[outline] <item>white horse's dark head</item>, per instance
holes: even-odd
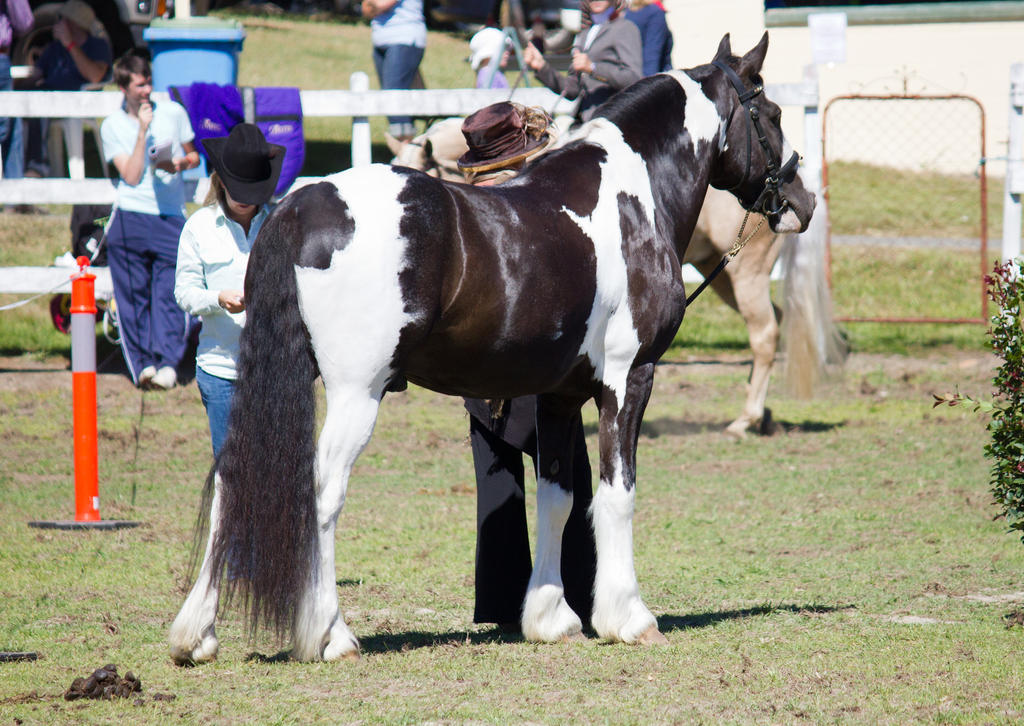
[[[815,207],[815,195],[804,187],[797,170],[799,158],[785,139],[780,126],[781,109],[765,96],[763,81],[760,74],[768,46],[767,31],[756,46],[740,58],[732,55],[729,34],[723,37],[712,64],[717,71],[711,80],[715,85],[719,108],[725,121],[721,131],[721,153],[711,178],[712,186],[732,192],[746,208],[765,215],[774,231],[781,232],[805,231]]]

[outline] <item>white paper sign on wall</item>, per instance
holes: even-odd
[[[827,13],[813,13],[808,16],[808,25],[810,33],[812,56],[813,63],[821,65],[827,64],[844,63],[846,59],[846,40],[847,18],[846,14],[842,12],[829,12]]]

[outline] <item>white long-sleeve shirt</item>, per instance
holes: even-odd
[[[219,305],[218,296],[222,290],[242,290],[251,246],[270,211],[269,205],[262,206],[251,222],[248,236],[242,227],[225,215],[219,204],[202,207],[186,221],[179,240],[174,293],[177,304],[189,314],[202,317],[203,322],[196,359],[197,366],[208,374],[231,380],[235,379],[240,334],[245,322],[245,312],[229,313]]]

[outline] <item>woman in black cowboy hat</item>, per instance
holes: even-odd
[[[226,436],[237,363],[239,336],[245,321],[245,305],[242,289],[251,245],[272,208],[271,199],[281,172],[286,147],[268,143],[259,128],[253,124],[243,123],[235,126],[227,137],[209,138],[201,142],[214,169],[204,207],[195,212],[186,222],[180,238],[175,279],[175,300],[184,311],[203,319],[196,361],[196,379],[208,416],[213,450],[216,458]]]

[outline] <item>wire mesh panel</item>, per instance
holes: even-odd
[[[853,96],[836,97],[826,106],[823,116],[823,173],[830,225],[830,273],[836,314],[839,319],[902,322],[988,322],[983,277],[988,270],[986,200],[984,112],[977,100],[966,96]]]

